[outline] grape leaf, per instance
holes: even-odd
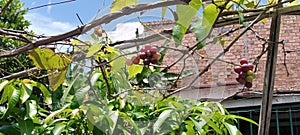
[[[195,23],[193,23],[191,27],[192,31],[196,34],[196,40],[199,41],[206,37],[210,32],[218,16],[219,12],[218,8],[213,4],[209,4],[211,5],[206,6],[203,11],[203,16],[202,18],[198,18]]]
[[[113,61],[111,63],[112,68],[112,72],[117,72],[122,71],[122,69],[125,65],[126,59],[123,57],[119,57],[121,58],[116,59]]]
[[[211,4],[207,6],[206,6],[203,11],[203,16],[202,25],[205,29],[206,30],[206,34],[210,34],[209,33],[212,28],[212,27],[218,16],[219,12],[218,8],[215,6],[217,5]]]
[[[90,57],[94,55],[96,53],[101,49],[101,45],[99,44],[95,44],[93,45],[89,48],[87,53],[86,56],[86,57]]]
[[[116,0],[111,4],[110,8],[112,13],[113,12],[117,11],[121,9],[122,9],[122,8],[127,6],[134,5],[138,4],[138,0]]]
[[[176,8],[176,12],[178,16],[178,21],[176,23],[182,26],[183,31],[181,32],[185,33],[186,29],[189,27],[190,23],[194,17],[196,15],[197,11],[196,9],[188,5],[177,5]]]
[[[173,38],[175,42],[176,47],[178,47],[180,44],[183,38],[184,34],[181,30],[181,26],[180,25],[176,25],[173,27],[172,34]]]
[[[142,72],[143,68],[143,66],[134,64],[130,66],[128,70],[129,78],[131,78],[137,75],[137,74]]]

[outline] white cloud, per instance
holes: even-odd
[[[47,6],[47,13],[50,14],[51,12],[52,6]],[[52,0],[49,0],[48,3],[49,4],[53,3],[50,1]]]
[[[117,24],[116,29],[116,31],[108,32],[107,31],[108,36],[113,42],[117,41],[133,39],[136,38],[136,34],[135,34],[137,27],[140,35],[141,34],[144,32],[144,27],[138,22],[130,22],[128,23],[121,23]]]
[[[32,30],[37,34],[54,35],[59,34],[70,31],[71,30],[77,27],[67,22],[64,22],[56,21],[51,18],[49,18],[38,13],[27,13],[29,14],[25,15],[25,18],[31,22],[31,24],[29,27],[30,30]]]

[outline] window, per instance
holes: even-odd
[[[270,127],[269,132],[270,135],[300,135],[300,105],[298,104],[285,104],[283,105],[273,105],[272,112]],[[260,108],[258,107],[254,107],[248,108],[250,107],[246,108],[228,109],[230,113],[246,117],[251,119],[257,122],[258,124],[259,120],[259,113]],[[246,135],[256,135],[258,131],[258,126],[242,120],[238,120],[238,127],[243,134]]]

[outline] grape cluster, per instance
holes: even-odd
[[[255,78],[256,76],[254,72],[253,71],[254,66],[253,65],[252,63],[248,63],[248,61],[244,58],[240,60],[240,65],[242,66],[236,66],[234,69],[235,72],[238,73],[238,77],[236,78],[237,82],[238,82],[248,88],[251,88],[253,84],[252,83],[252,82]]]
[[[161,58],[161,54],[158,52],[158,48],[154,46],[148,45],[144,46],[140,51],[141,52],[138,52],[137,56],[133,56],[131,59],[127,59],[126,62],[127,65],[138,64],[140,63],[140,59],[144,60],[143,61],[143,63],[146,67],[146,65],[150,65],[150,63],[153,64],[157,64],[158,60]]]

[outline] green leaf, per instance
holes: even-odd
[[[101,46],[103,46],[99,44],[95,44],[93,45],[89,48],[87,53],[86,56],[87,57],[91,57],[92,56],[100,50],[101,50]]]
[[[21,99],[21,104],[23,104],[30,96],[32,92],[33,88],[32,84],[28,83],[26,83],[22,82],[22,87],[20,99]]]
[[[186,33],[185,32],[189,26],[192,20],[197,13],[197,9],[194,8],[188,5],[176,5],[176,12],[178,16],[178,21],[176,23],[182,26],[182,31],[183,29],[182,33]]]
[[[244,27],[247,27],[248,25],[245,21],[243,14],[240,12],[238,12],[238,14],[240,21]]]
[[[120,57],[116,59],[111,62],[112,70],[112,72],[123,72],[122,69],[125,65],[126,59],[124,57]]]
[[[63,96],[61,98],[61,102],[64,103],[66,102],[67,97],[69,94],[69,93],[74,86],[75,82],[77,82],[77,81],[79,77],[80,76],[82,75],[77,75],[73,80],[71,84],[70,84],[66,90],[64,90]]]
[[[184,122],[188,125],[185,126],[187,130],[186,134],[189,135],[195,135],[196,134],[194,128],[194,123],[191,121],[186,121]]]
[[[66,68],[65,70],[59,71],[48,76],[50,86],[53,91],[57,90],[60,85],[64,82],[66,76],[67,70]]]
[[[123,90],[125,90],[131,88],[131,85],[127,79],[124,73],[122,72],[115,72],[117,73],[112,73],[112,81],[113,85],[117,92],[119,92]]]
[[[202,1],[200,0],[191,0],[189,3],[189,5],[197,10],[199,10],[202,5]]]
[[[207,34],[208,34],[211,29],[217,18],[219,13],[219,9],[215,6],[217,5],[211,4],[210,4],[204,8],[203,15],[203,19],[202,26],[205,27]]]
[[[61,135],[61,133],[64,129],[65,131],[66,124],[62,123],[59,123],[58,125],[57,123],[52,131],[53,135]]]
[[[26,116],[32,119],[34,119],[35,115],[36,117],[37,111],[37,104],[35,100],[30,100],[26,101]]]
[[[162,77],[160,73],[156,72],[152,73],[148,78],[148,79],[150,87],[154,87],[160,85],[161,83],[161,81]]]
[[[252,120],[245,117],[234,115],[230,114],[226,116],[226,118],[235,119],[239,119],[249,122],[258,126],[259,126],[258,123]]]
[[[64,105],[62,108],[53,112],[48,116],[46,117],[43,123],[45,124],[49,122],[51,121],[49,120],[53,120],[53,117],[59,114],[65,110],[66,108],[70,106],[70,102],[69,104]]]
[[[222,123],[224,124],[228,131],[229,131],[230,135],[242,135],[242,134],[237,128],[237,127],[226,122]]]
[[[198,132],[199,131],[201,133],[203,126],[206,125],[207,122],[203,119],[200,120],[200,122],[198,122],[194,119],[190,117],[190,118],[194,124]]]
[[[206,35],[206,32],[205,27],[202,26],[202,18],[197,18],[196,21],[191,24],[191,29],[195,34],[197,42],[198,41],[202,40]]]
[[[132,118],[127,115],[127,114],[123,112],[119,112],[119,116],[124,118],[124,119],[128,120],[131,125],[136,131],[138,135],[142,135],[141,131],[140,130],[140,129],[132,119]]]
[[[182,30],[180,29],[182,29],[180,25],[176,25],[173,27],[172,34],[173,38],[175,42],[176,47],[178,47],[180,45],[184,35],[184,31],[183,33]]]
[[[31,82],[34,84],[32,85],[40,89],[44,96],[44,102],[47,104],[51,104],[52,102],[52,98],[50,93],[46,87],[42,84],[38,82]]]
[[[113,12],[117,11],[121,9],[122,9],[122,8],[127,6],[134,5],[138,4],[138,0],[113,0],[115,1],[111,4],[110,8],[112,13]]]
[[[154,135],[156,131],[157,132],[161,127],[161,126],[170,115],[173,110],[166,110],[162,112],[159,116],[156,122],[154,123],[153,128],[153,133]]]
[[[134,64],[133,64],[129,67],[128,71],[129,77],[129,79],[133,77],[142,72],[143,68],[143,66]]]
[[[14,125],[4,125],[0,126],[0,132],[3,133],[4,133],[8,135],[17,135],[21,134],[20,131],[19,127],[17,127]]]
[[[11,85],[6,85],[8,86],[4,87],[4,91],[1,98],[0,103],[1,104],[5,103],[7,101],[8,97],[10,94],[10,93],[14,88],[12,84],[9,84]]]
[[[9,82],[8,80],[4,80],[4,81],[0,83],[0,93],[4,88]]]
[[[109,116],[112,123],[110,123],[110,128],[112,134],[114,130],[115,132],[115,127],[116,127],[119,115],[119,111],[118,110],[113,112],[109,115]]]
[[[133,115],[138,119],[146,117],[146,114],[143,112],[134,112]]]
[[[219,126],[215,124],[215,123],[211,121],[207,121],[207,124],[214,129],[215,132],[221,135],[224,133],[219,129]]]
[[[13,88],[9,90],[12,91],[10,95],[8,97],[8,106],[7,110],[9,110],[13,108],[13,106],[14,108],[17,103],[18,103],[21,93],[21,92],[20,88],[12,87],[10,88]]]
[[[32,120],[30,119],[26,119],[28,120],[19,120],[18,123],[20,128],[21,134],[22,135],[31,135],[34,128],[34,124]]]
[[[76,89],[75,97],[77,100],[77,101],[81,103],[86,96],[89,90],[90,90],[90,86],[86,86],[86,87],[81,88],[77,90]]]
[[[200,41],[207,36],[210,32],[218,16],[219,12],[218,8],[213,4],[209,4],[211,5],[206,6],[203,11],[203,15],[202,19],[198,18],[195,23],[193,23],[191,27],[193,32],[195,32],[197,41]]]

